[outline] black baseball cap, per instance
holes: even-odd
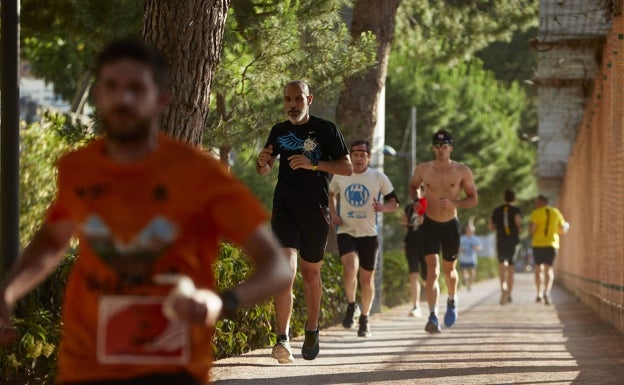
[[[452,135],[448,132],[444,130],[440,130],[433,134],[432,140],[432,144],[451,144],[452,146],[453,142]]]

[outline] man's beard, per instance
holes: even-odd
[[[151,126],[151,118],[146,118],[140,119],[130,125],[126,125],[120,129],[117,125],[111,124],[111,120],[102,115],[101,120],[103,129],[109,139],[120,144],[129,144],[141,142],[145,140],[149,137]]]
[[[305,119],[307,111],[297,111],[296,110],[297,114],[295,117],[292,113],[296,111],[289,111],[288,116],[289,121],[293,124],[297,124],[301,122],[301,121]]]

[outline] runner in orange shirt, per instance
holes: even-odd
[[[0,292],[0,329],[9,326],[12,305],[46,278],[63,257],[71,238],[77,235],[80,245],[80,254],[68,279],[63,306],[64,333],[59,352],[58,384],[203,384],[209,381],[214,326],[220,315],[267,298],[289,285],[290,268],[279,244],[265,225],[268,216],[250,191],[215,160],[195,149],[165,136],[159,130],[158,120],[169,99],[166,83],[166,65],[160,54],[137,42],[123,40],[110,44],[98,58],[94,96],[105,135],[82,148],[63,156],[58,163],[58,193],[43,224],[10,273]],[[255,265],[255,273],[243,283],[221,294],[216,294],[212,265],[217,257],[219,243],[223,238],[239,244]]]

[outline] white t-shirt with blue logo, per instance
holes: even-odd
[[[329,186],[330,192],[339,195],[339,206],[336,208],[342,220],[342,225],[338,226],[337,234],[346,233],[354,237],[358,237],[373,236],[377,235],[377,217],[373,207],[373,197],[379,202],[383,203],[383,197],[394,191],[392,184],[387,176],[381,172],[371,168],[367,168],[367,170],[360,174],[354,173],[350,176],[334,175]]]

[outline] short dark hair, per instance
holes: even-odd
[[[366,147],[366,152],[370,155],[371,149],[370,141],[369,143],[367,140],[362,139],[358,139],[351,142],[350,147],[350,149],[358,145],[365,145]]]
[[[537,196],[537,200],[543,202],[541,203],[548,204],[549,202],[549,201],[548,197],[543,194],[541,194]]]
[[[504,200],[507,202],[511,202],[515,201],[515,193],[510,189],[506,189],[504,192]]]
[[[113,62],[124,59],[129,59],[147,65],[152,70],[155,83],[161,88],[168,88],[168,68],[167,61],[161,53],[153,47],[133,38],[125,38],[113,41],[106,46],[100,54],[97,59],[95,71],[96,81],[99,76],[102,67]]]

